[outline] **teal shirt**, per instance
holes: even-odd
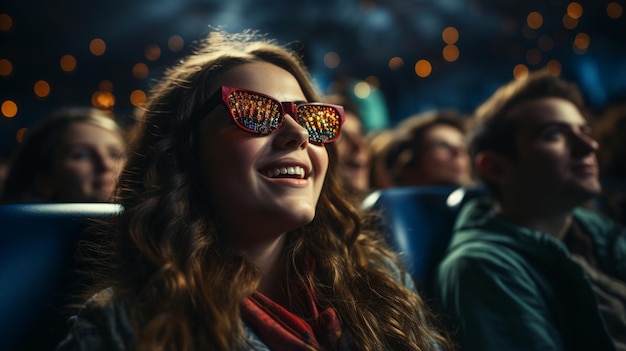
[[[497,217],[492,211],[492,203],[488,198],[472,200],[462,210],[455,225],[455,232],[444,259],[438,267],[436,288],[443,312],[452,318],[458,343],[467,351],[480,350],[614,350],[614,346],[598,307],[597,299],[590,282],[582,267],[574,261],[563,243],[547,234],[521,227]],[[580,208],[573,211],[573,218],[592,239],[599,270],[622,281],[626,281],[626,230],[617,223],[597,213]]]

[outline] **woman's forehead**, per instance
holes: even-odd
[[[266,62],[252,62],[236,66],[225,72],[222,78],[222,85],[247,89],[271,96],[281,101],[302,101],[306,99],[298,80],[288,71],[276,65]]]

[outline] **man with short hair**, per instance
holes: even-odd
[[[596,155],[598,144],[591,137],[585,114],[584,99],[576,86],[543,71],[531,74],[526,80],[513,81],[497,90],[475,113],[475,128],[470,139],[470,152],[476,171],[491,196],[470,201],[460,212],[446,256],[438,268],[436,288],[443,311],[451,317],[457,332],[457,339],[463,350],[626,350],[626,230],[613,220],[579,206],[601,193]]]

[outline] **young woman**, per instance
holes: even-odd
[[[395,258],[376,235],[362,229],[360,216],[337,186],[335,151],[332,142],[338,137],[343,118],[341,106],[315,103],[319,99],[300,60],[290,51],[252,33],[232,34],[214,31],[194,53],[168,72],[153,90],[138,128],[132,154],[120,180],[120,201],[126,211],[105,227],[103,239],[109,239],[111,256],[100,261],[102,287],[73,320],[72,330],[58,350],[434,350],[450,348],[446,339],[432,327],[431,316],[409,278],[398,269]]]
[[[12,160],[4,188],[2,203],[24,202],[112,202],[116,183],[125,162],[127,145],[122,129],[113,118],[100,110],[92,108],[73,107],[60,109],[27,132],[25,141],[18,149]]]

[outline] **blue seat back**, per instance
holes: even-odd
[[[443,256],[451,237],[455,219],[462,204],[470,198],[484,194],[484,190],[480,188],[436,187],[396,187],[376,191],[368,196],[363,203],[364,207],[380,211],[383,219],[382,227],[388,243],[398,253],[416,282],[426,294],[432,294],[431,285],[432,275],[437,265]]]
[[[121,211],[121,205],[106,203],[9,204],[0,206],[0,350],[11,350],[22,344],[24,338],[35,328],[38,321],[50,321],[55,319],[50,316],[57,313],[60,306],[51,306],[55,294],[68,288],[60,285],[68,283],[66,277],[73,275],[67,271],[73,269],[75,242],[82,238],[83,231],[91,220],[115,215]],[[46,335],[38,335],[41,345],[45,343]],[[52,329],[56,326],[47,326]]]

